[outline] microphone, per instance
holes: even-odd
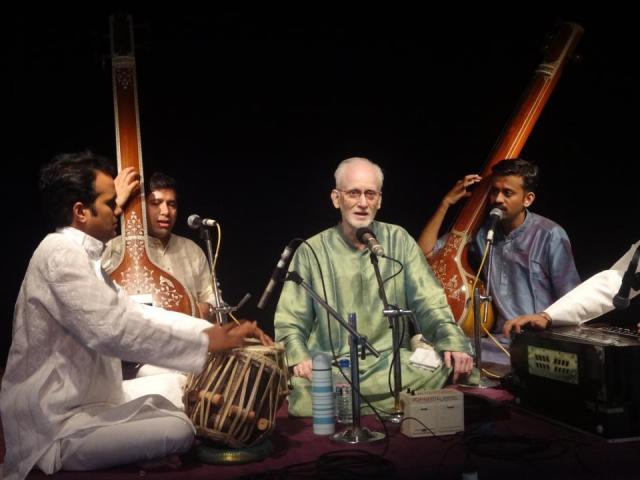
[[[296,240],[292,240],[284,249],[280,256],[276,266],[271,275],[271,277],[256,307],[263,310],[268,300],[276,285],[287,268],[289,258],[290,258],[293,252],[293,245]]]
[[[612,302],[614,307],[617,309],[623,309],[628,307],[630,303],[629,295],[632,287],[636,289],[638,285],[633,285],[636,281],[636,270],[638,266],[640,254],[640,246],[638,246],[623,276],[621,285],[619,291],[614,297]]]
[[[216,220],[211,219],[207,218],[201,218],[198,214],[193,214],[188,217],[187,223],[189,227],[193,229],[197,229],[202,226],[207,227],[213,227],[217,224]]]
[[[377,256],[385,256],[384,249],[380,244],[376,238],[374,233],[368,228],[363,227],[356,230],[356,237],[361,243],[365,244],[370,251]]]
[[[495,229],[498,223],[502,219],[504,212],[500,208],[494,207],[490,212],[490,221],[489,228],[487,232],[486,239],[487,242],[493,242],[494,234]]]

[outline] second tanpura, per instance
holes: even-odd
[[[462,208],[456,219],[443,247],[436,253],[427,257],[433,270],[443,287],[455,319],[467,336],[473,336],[474,328],[474,318],[472,304],[473,293],[471,287],[475,276],[469,264],[467,254],[468,244],[472,241],[484,218],[487,210],[487,202],[490,185],[489,178],[492,167],[503,159],[515,158],[519,155],[558,81],[563,70],[574,51],[583,33],[583,27],[574,23],[563,23],[545,47],[544,59],[537,67],[533,76],[510,119],[503,130],[488,158],[481,173],[483,179],[476,187]],[[490,314],[484,327],[489,332],[493,325],[493,314]]]

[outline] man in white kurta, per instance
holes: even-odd
[[[87,152],[60,155],[40,174],[44,203],[58,230],[44,239],[34,252],[23,281],[15,307],[12,342],[0,392],[0,405],[6,449],[3,471],[6,480],[22,480],[35,465],[48,474],[64,469],[88,470],[167,456],[189,450],[195,431],[186,416],[163,397],[156,395],[143,396],[128,402],[121,374],[120,359],[155,363],[166,367],[196,372],[203,367],[208,350],[230,348],[250,332],[241,325],[232,340],[224,329],[185,315],[136,304],[119,292],[100,266],[100,257],[106,240],[112,237],[121,211],[112,178],[104,161]]]
[[[635,252],[640,245],[639,240],[609,269],[599,272],[582,283],[552,304],[542,312],[518,317],[506,323],[504,329],[504,334],[508,335],[512,330],[519,334],[523,326],[528,325],[536,329],[544,329],[550,326],[564,326],[581,324],[613,310],[613,299],[620,289],[623,277],[630,263]],[[636,297],[640,291],[631,289],[630,298]],[[640,271],[640,266],[636,271]]]
[[[0,405],[7,449],[4,468],[6,478],[24,478],[36,463],[46,473],[53,473],[62,467],[64,438],[85,430],[140,418],[174,416],[189,425],[187,417],[161,396],[146,396],[126,404],[119,358],[137,361],[147,361],[187,371],[200,371],[206,358],[207,338],[199,333],[211,326],[205,321],[153,308],[143,308],[119,294],[100,268],[101,242],[75,229],[66,228],[46,237],[34,253],[16,303],[13,340],[3,381]],[[172,321],[178,315],[181,321]]]

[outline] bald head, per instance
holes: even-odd
[[[381,168],[376,164],[365,158],[361,157],[353,157],[344,160],[339,164],[334,173],[336,188],[340,189],[344,187],[346,172],[350,167],[358,165],[365,165],[371,168],[375,173],[378,185],[376,190],[381,191],[382,189],[384,179],[384,175]]]

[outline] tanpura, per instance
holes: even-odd
[[[545,48],[544,60],[537,67],[534,75],[490,154],[481,174],[483,179],[475,188],[458,215],[442,249],[427,258],[435,274],[442,284],[455,319],[467,335],[472,336],[474,328],[471,285],[475,277],[469,265],[467,254],[468,245],[473,239],[485,217],[490,186],[489,178],[492,167],[501,160],[518,157],[558,81],[563,70],[582,36],[583,28],[576,23],[562,23]],[[493,316],[489,315],[485,327],[487,331],[491,330],[493,323]]]
[[[124,242],[123,255],[119,264],[111,274],[112,279],[137,301],[170,310],[198,316],[197,304],[181,283],[169,273],[163,270],[152,261],[148,254],[147,220],[145,198],[137,96],[136,71],[132,22],[130,16],[117,15],[110,17],[112,63],[112,74],[118,171],[131,166],[140,174],[140,192],[130,199],[121,218],[122,241]]]

